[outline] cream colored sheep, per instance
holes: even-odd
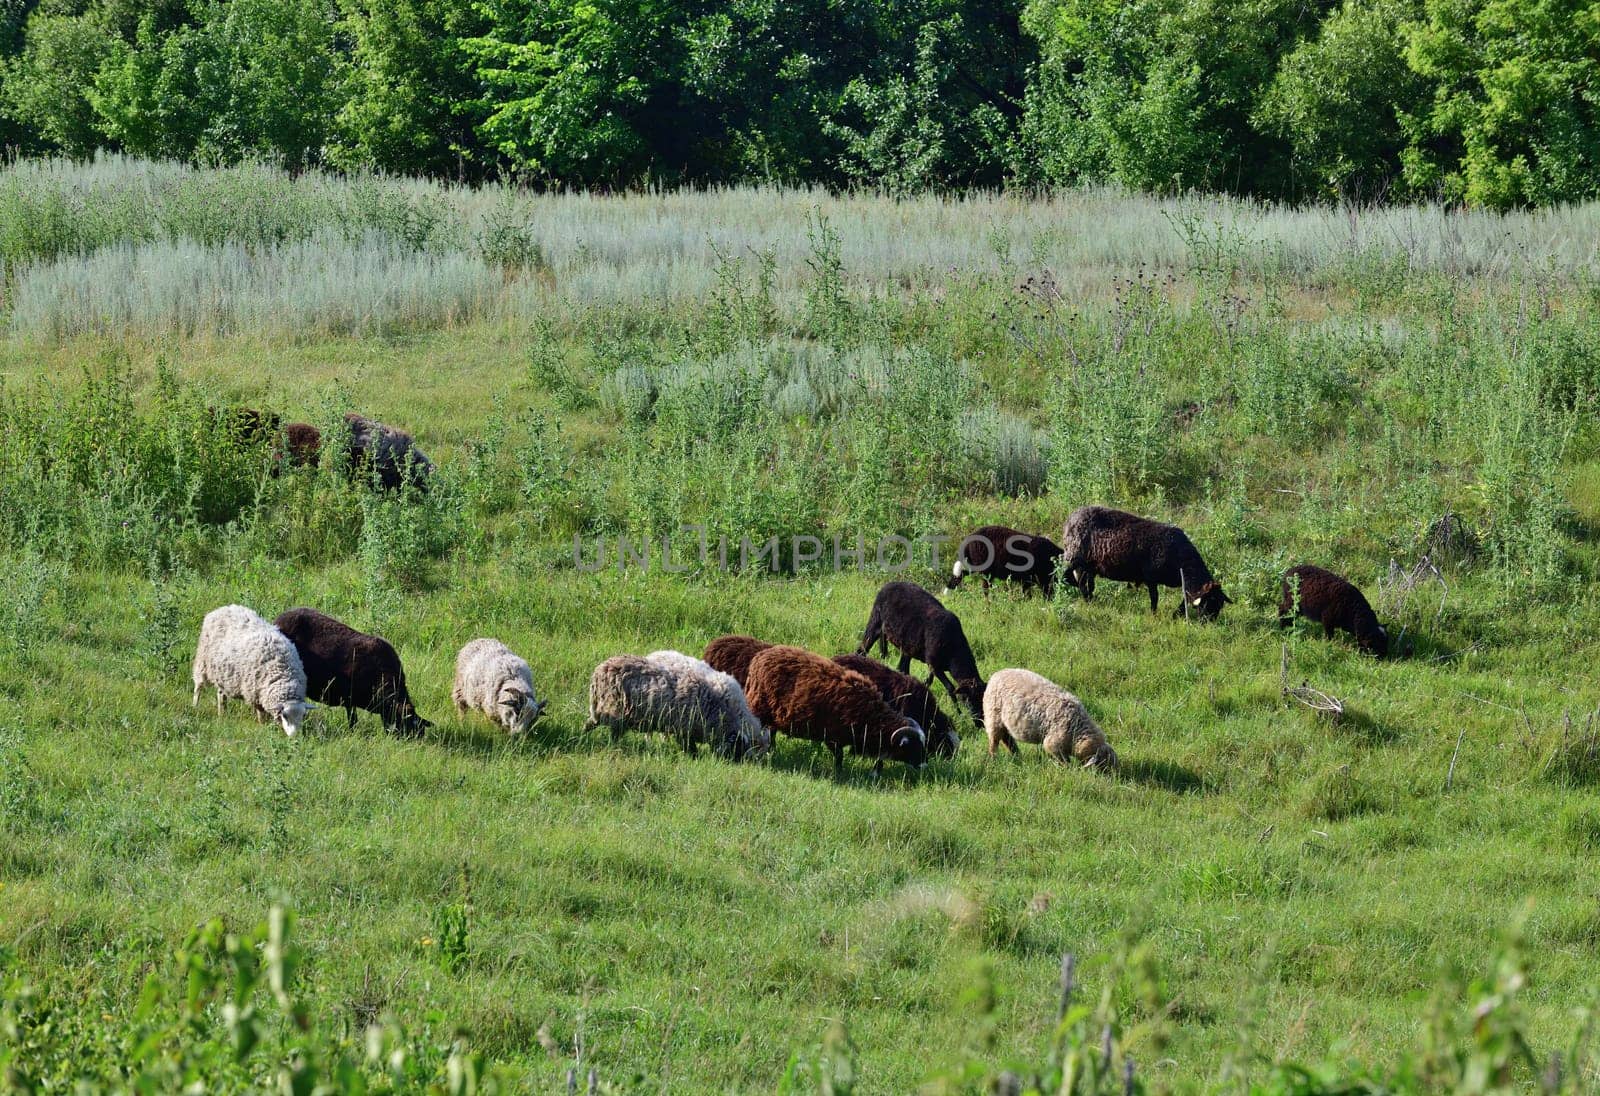
[[[715,669],[703,660],[676,650],[658,650],[646,656],[646,660],[661,666],[695,674],[702,678],[717,692],[723,696],[729,707],[738,712],[743,735],[748,740],[750,753],[761,754],[771,750],[773,734],[759,722],[750,711],[744,689],[733,676]]]
[[[537,700],[530,665],[499,640],[480,637],[468,643],[458,652],[452,695],[457,711],[479,710],[512,735],[520,734],[529,729],[542,713],[545,704]]]
[[[260,720],[277,719],[290,737],[301,729],[307,712],[305,671],[296,647],[279,629],[249,608],[239,605],[229,605],[210,611],[203,620],[192,668],[194,688],[192,703],[197,706],[203,685],[214,685],[218,715],[222,715],[227,699],[241,698],[251,704]]]
[[[1016,754],[1019,742],[1041,744],[1048,755],[1065,764],[1074,757],[1089,768],[1108,769],[1116,767],[1117,756],[1079,698],[1040,675],[1029,670],[1015,668],[998,671],[989,680],[984,697],[984,720],[991,756],[1002,743]]]

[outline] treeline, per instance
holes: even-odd
[[[267,155],[286,163],[471,178],[511,175],[537,184],[590,187],[763,180],[891,190],[1112,182],[1158,192],[1208,188],[1282,199],[1429,197],[1499,208],[1600,196],[1600,2],[1588,0],[756,0],[0,0],[0,144],[22,152],[117,150],[213,163]]]

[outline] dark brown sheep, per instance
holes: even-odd
[[[877,594],[857,654],[866,655],[876,642],[885,658],[891,643],[900,651],[899,672],[908,674],[913,657],[930,666],[927,685],[937,677],[957,701],[966,706],[976,720],[982,720],[983,682],[958,617],[923,588],[909,581],[884,583]]]
[[[408,692],[403,667],[395,648],[382,638],[357,631],[337,619],[308,607],[286,610],[273,622],[296,646],[307,674],[307,697],[327,704],[345,707],[351,728],[355,725],[357,709],[373,712],[381,716],[387,730],[415,735],[432,725],[417,714]]]
[[[749,665],[746,693],[754,717],[773,730],[826,745],[834,754],[836,771],[842,771],[844,749],[849,746],[857,755],[877,758],[873,771],[880,771],[886,758],[919,768],[926,760],[926,737],[918,722],[891,709],[870,680],[817,654],[794,647],[778,646],[759,652]]]
[[[705,650],[704,661],[714,669],[732,676],[742,688],[746,686],[749,665],[756,655],[774,645],[746,635],[727,635],[712,641]]]
[[[1328,570],[1311,565],[1300,565],[1289,569],[1284,575],[1279,610],[1279,624],[1285,628],[1291,625],[1296,614],[1323,625],[1325,635],[1331,639],[1336,629],[1350,632],[1361,651],[1382,659],[1388,652],[1388,636],[1363,593],[1346,579]]]
[[[1046,597],[1053,595],[1057,563],[1063,550],[1047,537],[1033,535],[1003,525],[986,525],[968,534],[961,542],[945,594],[959,586],[965,575],[972,574],[981,578],[987,596],[995,579],[1016,581],[1028,597],[1037,586]]]
[[[1148,587],[1152,613],[1158,609],[1158,586],[1181,588],[1183,601],[1174,615],[1194,615],[1214,620],[1224,605],[1231,602],[1185,533],[1178,527],[1105,507],[1089,506],[1076,509],[1065,524],[1062,543],[1065,569],[1086,600],[1092,598],[1096,577]]]
[[[283,425],[281,446],[275,453],[275,466],[286,463],[290,467],[316,467],[320,462],[321,431],[310,423],[292,422]]]
[[[901,673],[871,657],[857,654],[839,654],[832,660],[843,668],[859,673],[873,683],[884,700],[899,713],[915,720],[923,727],[927,739],[928,751],[931,756],[953,757],[959,749],[960,738],[952,721],[939,709],[935,696],[927,686],[910,675]]]
[[[349,447],[350,469],[351,475],[364,480],[375,479],[381,487],[392,490],[408,485],[423,489],[435,466],[417,446],[411,435],[394,427],[368,419],[356,413],[346,413],[344,419],[349,428]]]
[[[241,406],[225,408],[208,408],[213,422],[223,430],[238,445],[248,447],[263,446],[276,437],[281,426],[281,416],[274,412]]]

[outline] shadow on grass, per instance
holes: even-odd
[[[1120,778],[1134,783],[1161,788],[1180,795],[1193,795],[1210,794],[1216,790],[1208,786],[1201,775],[1186,766],[1163,760],[1123,758],[1117,768],[1117,774]]]

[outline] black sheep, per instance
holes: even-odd
[[[279,615],[273,623],[293,642],[300,655],[306,673],[308,697],[326,704],[345,707],[351,728],[355,725],[357,708],[375,713],[381,717],[387,730],[418,735],[432,724],[417,714],[407,689],[404,669],[395,648],[384,639],[358,631],[332,617],[309,608],[293,608]]]
[[[1152,613],[1158,609],[1158,586],[1181,588],[1183,600],[1174,616],[1193,614],[1206,619],[1216,619],[1224,605],[1231,602],[1188,537],[1180,528],[1106,507],[1088,506],[1073,511],[1064,528],[1062,544],[1066,571],[1088,601],[1092,596],[1096,577],[1148,587]]]
[[[1053,595],[1057,563],[1063,550],[1046,537],[1033,535],[1003,525],[986,525],[963,537],[945,594],[956,588],[968,573],[982,578],[985,594],[989,592],[994,579],[1017,581],[1029,597],[1036,585],[1047,598]]]
[[[1284,575],[1279,610],[1279,624],[1284,627],[1291,626],[1296,613],[1322,625],[1326,636],[1331,639],[1336,629],[1350,632],[1363,652],[1382,658],[1388,654],[1388,636],[1363,593],[1345,578],[1325,569],[1311,565],[1301,565],[1289,569]]]
[[[889,582],[880,587],[857,653],[864,656],[876,642],[885,658],[891,642],[900,652],[899,672],[908,674],[914,657],[931,667],[926,683],[931,684],[936,676],[956,700],[966,706],[976,720],[981,720],[984,684],[958,617],[921,586],[907,582]]]
[[[841,654],[832,659],[836,664],[860,674],[873,683],[884,700],[896,711],[915,720],[925,730],[928,753],[933,756],[953,757],[959,749],[960,738],[951,720],[939,708],[934,695],[926,685],[908,674],[904,674],[868,656],[853,654]]]

